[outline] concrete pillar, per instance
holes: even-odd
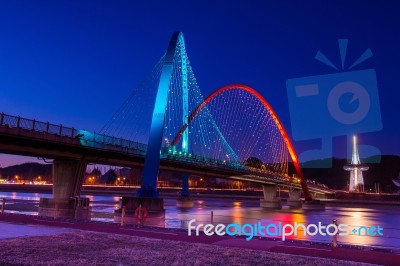
[[[300,198],[301,196],[302,191],[300,190],[290,190],[289,193],[289,198],[287,202],[287,205],[291,208],[300,208],[302,206]]]
[[[319,200],[315,199],[311,201],[303,201],[302,204],[302,209],[305,210],[323,210],[325,209],[325,205]]]
[[[317,199],[327,199],[327,195],[323,193],[314,193],[314,198]]]
[[[164,219],[165,215],[164,202],[163,198],[158,197],[157,182],[157,178],[155,179],[155,183],[150,186],[147,186],[152,182],[153,182],[152,178],[147,178],[147,181],[143,179],[146,178],[144,174],[142,176],[142,185],[136,193],[137,197],[127,196],[122,197],[120,207],[114,211],[114,222],[119,223],[121,222],[122,213],[122,209],[125,208],[125,224],[133,224],[136,222],[135,213],[139,206],[147,210],[148,216],[154,218],[157,222],[159,218]],[[145,224],[149,224],[146,216],[147,223]]]
[[[42,216],[56,218],[71,218],[83,220],[90,219],[90,202],[88,198],[79,198],[87,163],[83,160],[77,160],[57,159],[53,161],[53,198],[41,198],[39,205],[39,216]]]
[[[313,195],[313,200],[311,201],[303,201],[302,204],[302,209],[305,210],[324,210],[325,208],[325,204],[319,200],[319,197],[324,194],[320,194],[316,192],[314,192]]]
[[[83,182],[84,175],[86,168],[86,163],[76,160],[54,160],[53,165],[53,198],[58,199],[63,199],[72,197],[79,196],[80,192]]]
[[[186,174],[182,174],[182,190],[181,194],[178,198],[176,202],[176,206],[179,208],[190,208],[194,207],[194,202],[192,198],[191,196],[190,198],[189,187],[189,176]]]
[[[187,174],[183,174],[181,175],[182,179],[182,189],[181,196],[184,197],[190,197],[189,188],[189,176]]]
[[[138,224],[138,219],[136,211],[140,206],[146,210],[146,214],[145,221],[141,224],[150,225],[158,225],[165,224],[165,216],[164,203],[163,198],[155,198],[147,197],[149,198],[129,197],[122,197],[120,204],[120,208],[114,211],[114,222],[120,223],[122,218],[122,211],[125,207],[124,224]]]
[[[262,199],[260,199],[260,207],[267,208],[276,209],[280,209],[281,207],[281,203],[280,199],[276,198],[276,193],[277,189],[276,185],[263,185],[264,198]]]

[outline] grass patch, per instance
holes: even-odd
[[[45,236],[23,237],[0,240],[0,265],[147,265],[188,265],[192,266],[199,265],[314,265],[367,265],[359,263],[339,261],[335,260],[283,254],[255,250],[223,247],[212,245],[153,239],[113,234],[86,232],[80,231],[76,232]]]

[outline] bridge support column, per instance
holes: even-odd
[[[128,197],[123,199],[122,204],[129,204],[120,208],[126,207],[126,214],[129,215],[130,209],[129,211],[128,205],[134,208],[140,204],[149,211],[158,212],[164,212],[163,199],[159,198],[159,194],[157,190],[157,180],[160,162],[160,152],[162,145],[165,120],[165,115],[166,113],[173,68],[173,64],[176,50],[179,48],[181,53],[185,53],[183,34],[179,32],[175,32],[171,38],[169,43],[161,73],[158,86],[156,98],[153,108],[153,112],[151,120],[150,132],[145,157],[141,188],[137,192],[137,198]],[[114,219],[116,222],[121,216],[121,209],[115,212]],[[184,64],[185,57],[182,57],[183,76],[186,72]],[[183,91],[184,99],[187,92]],[[183,80],[183,83],[188,82]]]
[[[90,202],[88,198],[81,198],[79,197],[87,164],[84,160],[75,160],[57,159],[53,161],[53,198],[41,198],[39,204],[39,216],[42,216],[56,218],[71,218],[83,220],[90,219],[91,212],[90,207]]]
[[[302,204],[302,209],[305,210],[324,210],[325,208],[325,204],[320,201],[318,196],[324,194],[320,194],[316,192],[313,193],[313,198],[315,198],[311,201],[303,201]]]
[[[265,208],[276,209],[280,209],[281,207],[281,203],[280,199],[276,198],[276,193],[277,189],[276,185],[263,185],[264,198],[262,199],[260,199],[260,207]]]
[[[319,193],[315,192],[314,194],[313,192],[313,198],[316,199],[326,199],[327,197],[327,195],[322,193]]]
[[[178,198],[176,204],[177,207],[182,208],[191,208],[194,206],[194,202],[192,198],[190,197],[189,188],[189,176],[186,174],[182,174],[182,189],[181,194]]]
[[[289,193],[289,197],[287,203],[287,205],[291,208],[301,208],[302,204],[300,199],[301,193],[303,191],[299,190],[290,190]]]
[[[133,224],[138,222],[135,212],[140,206],[146,209],[148,213],[147,221],[146,224],[158,225],[158,222],[165,220],[165,215],[164,202],[163,198],[145,197],[131,197],[127,196],[122,198],[120,204],[120,208],[114,211],[114,222],[119,223],[121,222],[122,210],[125,206],[125,224]],[[149,224],[149,217],[151,222]]]
[[[121,223],[123,208],[125,208],[124,224],[139,224],[152,225],[156,226],[165,225],[165,216],[164,203],[162,198],[151,198],[129,197],[122,197],[120,204],[120,208],[114,211],[114,222]],[[141,224],[138,215],[137,210],[140,206],[146,209],[147,213],[145,219]]]

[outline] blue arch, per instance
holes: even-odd
[[[165,57],[165,59],[159,82],[158,89],[153,111],[150,133],[145,158],[144,168],[141,183],[141,187],[137,193],[137,197],[158,198],[157,182],[160,160],[160,152],[165,121],[165,115],[169,93],[169,89],[173,68],[173,61],[179,44],[180,42],[181,55],[184,55],[182,59],[183,83],[184,93],[183,101],[187,100],[187,62],[183,34],[180,32],[175,32],[171,37]],[[187,116],[184,109],[184,117]],[[187,144],[187,138],[183,143]]]

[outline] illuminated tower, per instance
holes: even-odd
[[[362,192],[363,190],[364,182],[363,178],[362,171],[366,171],[370,168],[367,165],[363,164],[361,164],[358,152],[357,144],[357,140],[356,136],[353,136],[353,143],[352,158],[351,163],[344,166],[344,170],[349,171],[350,171],[350,180],[349,191],[352,192]]]

